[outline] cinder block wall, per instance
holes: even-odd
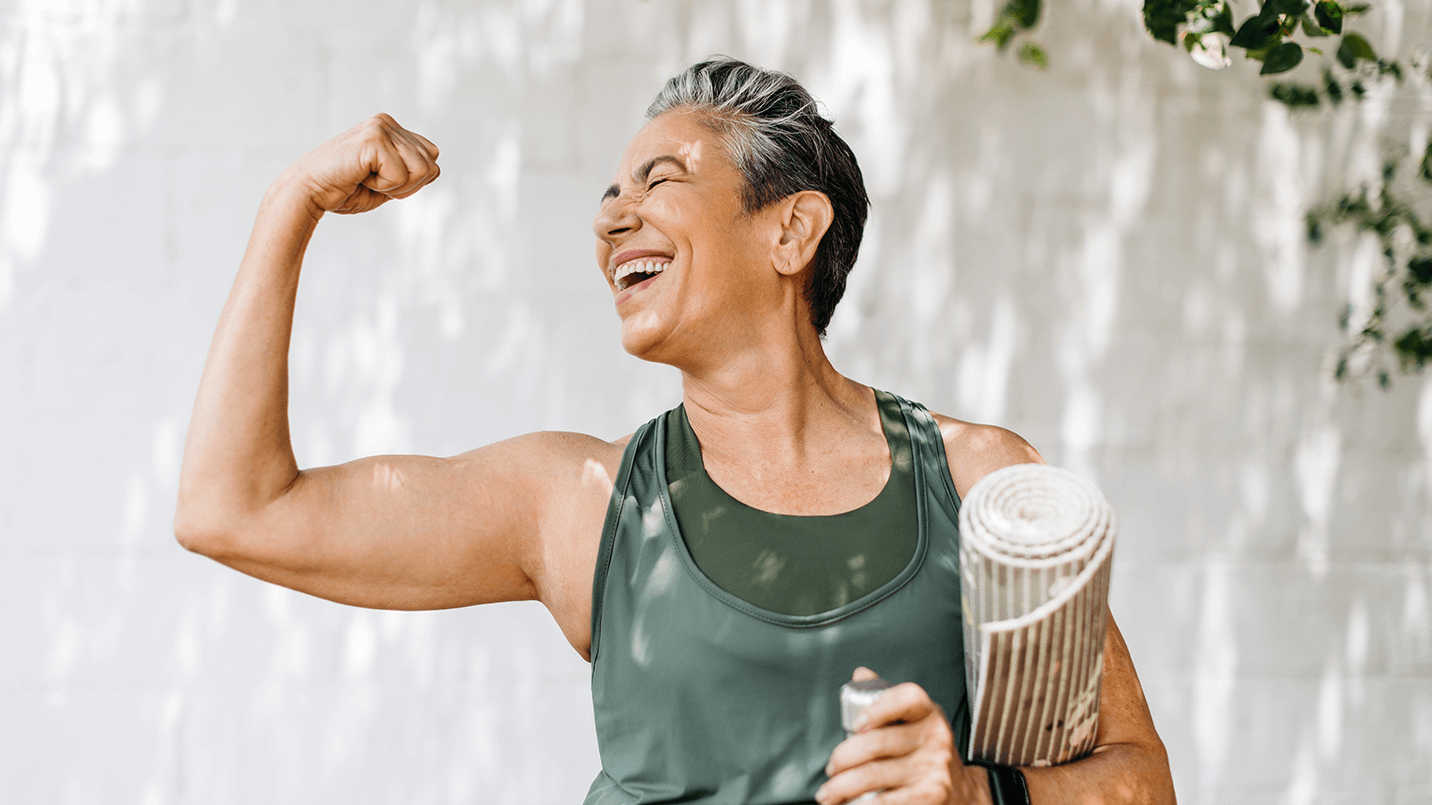
[[[824,101],[860,157],[875,201],[866,247],[828,341],[838,368],[952,415],[1009,426],[1052,460],[1096,477],[1123,519],[1113,598],[1187,803],[1425,803],[1432,799],[1432,382],[1401,378],[1390,392],[1329,380],[1338,312],[1370,256],[1352,232],[1310,252],[1302,237],[1302,211],[1376,175],[1383,141],[1427,139],[1415,93],[1297,117],[1267,100],[1253,64],[1208,73],[1142,33],[1135,0],[1055,2],[1038,33],[1053,65],[1040,74],[973,42],[997,3],[495,0],[461,3],[0,0],[0,657],[0,801],[33,803],[572,803],[597,771],[585,666],[536,604],[419,614],[351,610],[255,582],[180,550],[169,531],[183,437],[204,354],[263,189],[291,159],[377,110],[385,110],[443,147],[444,178],[413,199],[358,218],[325,220],[309,254],[293,342],[292,417],[296,448],[305,466],[387,451],[449,454],[537,428],[572,429],[615,438],[679,400],[674,373],[625,357],[591,251],[590,220],[622,148],[662,79],[687,62],[718,51],[794,72]],[[1385,3],[1360,25],[1381,52],[1408,53],[1428,36],[1428,2]]]

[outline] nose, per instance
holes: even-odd
[[[640,217],[636,214],[633,200],[624,193],[609,200],[599,212],[593,221],[593,231],[597,238],[611,245],[615,245],[615,241],[622,236],[635,232],[641,225]]]

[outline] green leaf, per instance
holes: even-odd
[[[1255,49],[1250,49],[1245,52],[1246,57],[1254,60],[1263,61],[1271,51],[1277,47],[1278,43],[1274,42],[1262,47]]]
[[[1401,335],[1393,344],[1398,353],[1403,369],[1414,367],[1419,370],[1432,358],[1432,328],[1421,328],[1413,327]]]
[[[1301,15],[1307,10],[1308,0],[1266,0],[1263,7],[1263,13],[1268,13],[1268,9],[1271,7],[1274,13],[1282,15]]]
[[[1231,9],[1229,5],[1226,1],[1220,3],[1216,15],[1212,18],[1213,30],[1231,37],[1235,34]]]
[[[1009,16],[1016,20],[1019,25],[1025,29],[1032,29],[1037,25],[1041,12],[1041,0],[1008,0],[1001,11],[1001,16]]]
[[[1179,27],[1187,24],[1189,15],[1200,7],[1200,0],[1145,0],[1143,7],[1143,16],[1145,27],[1156,40],[1177,45]]]
[[[1314,18],[1320,27],[1333,34],[1342,34],[1344,15],[1343,9],[1336,3],[1323,0],[1315,5],[1314,12]]]
[[[1432,285],[1432,257],[1424,256],[1412,259],[1407,265],[1408,273],[1417,285]]]
[[[1310,46],[1305,49],[1320,56],[1326,55],[1322,49]]]
[[[1359,4],[1344,8],[1345,16],[1353,16],[1363,14],[1370,10],[1371,6],[1368,4]]]
[[[1337,59],[1346,69],[1353,69],[1359,59],[1377,61],[1375,53],[1366,39],[1355,33],[1348,33],[1343,38],[1337,52]]]
[[[1332,104],[1335,106],[1340,104],[1343,99],[1343,90],[1341,85],[1332,74],[1331,70],[1325,67],[1323,71],[1324,86],[1324,90]]]
[[[1047,55],[1041,47],[1032,42],[1025,42],[1018,51],[1018,59],[1022,63],[1034,66],[1042,70],[1047,68],[1048,64],[1048,60]]]
[[[1260,15],[1248,19],[1240,26],[1230,42],[1231,46],[1253,50],[1263,48],[1272,42],[1280,26],[1276,17],[1270,20]]]
[[[994,42],[999,51],[1003,52],[1016,32],[1013,27],[1002,20],[1000,21],[981,36],[979,41],[983,41]]]
[[[1316,88],[1292,83],[1273,83],[1270,88],[1270,97],[1282,103],[1292,109],[1316,107],[1321,103]],[[1271,58],[1267,61],[1272,62]]]
[[[1301,24],[1304,34],[1313,38],[1317,38],[1329,36],[1329,31],[1325,30],[1305,14],[1301,19]]]

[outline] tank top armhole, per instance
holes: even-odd
[[[919,430],[928,447],[934,462],[933,467],[943,482],[939,486],[944,492],[944,503],[948,505],[951,514],[957,523],[961,500],[954,487],[942,432],[930,412],[921,404],[898,398],[903,406],[907,406],[921,426]]]
[[[649,436],[654,424],[655,420],[643,424],[630,438],[624,451],[605,518],[593,577],[591,610],[589,663],[595,665],[598,657],[606,580],[615,547],[615,537],[624,504],[627,500],[635,457],[641,443]]]

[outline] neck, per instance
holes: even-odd
[[[698,367],[683,367],[683,397],[689,419],[709,462],[792,467],[807,464],[814,454],[828,452],[832,441],[858,442],[862,436],[875,435],[883,447],[883,436],[870,389],[836,372],[813,328],[807,325],[795,328],[781,327],[744,341],[737,350],[728,351],[720,361]]]

